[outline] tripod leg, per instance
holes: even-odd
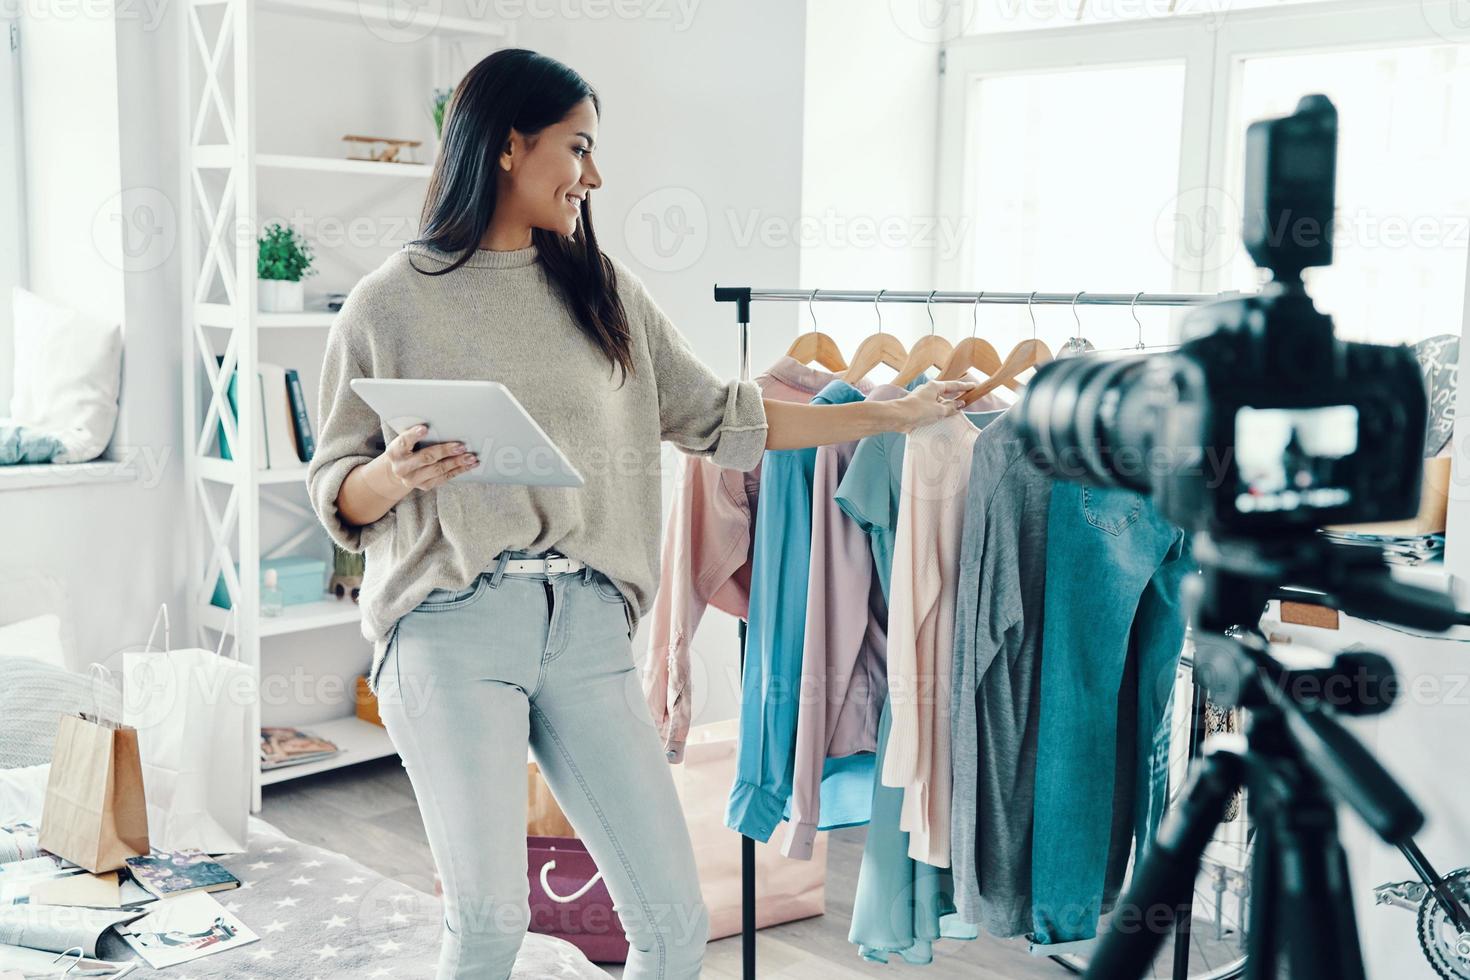
[[[1251,818],[1256,824],[1255,837],[1251,859],[1249,926],[1245,980],[1278,980],[1276,965],[1281,936],[1277,928],[1277,890],[1276,848],[1272,841],[1271,821],[1252,794],[1250,804]]]
[[[1335,815],[1331,802],[1310,788],[1307,795],[1279,808],[1276,817],[1278,915],[1286,930],[1292,980],[1366,980],[1355,921],[1346,858],[1337,837]]]
[[[1179,807],[1166,816],[1154,841],[1135,870],[1133,881],[1115,910],[1095,955],[1091,958],[1085,976],[1097,980],[1129,980],[1146,976],[1180,909],[1187,911],[1203,853],[1243,777],[1244,761],[1232,751],[1216,750],[1199,759]]]

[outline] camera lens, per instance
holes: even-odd
[[[1140,391],[1135,383],[1150,358],[1133,355],[1088,355],[1057,360],[1042,367],[1026,388],[1020,408],[1021,431],[1035,465],[1048,475],[1098,486],[1125,487],[1145,492],[1151,488],[1144,464],[1149,446],[1141,444],[1147,433],[1125,433],[1118,421],[1128,416],[1127,405]]]

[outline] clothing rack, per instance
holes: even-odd
[[[749,331],[751,302],[836,302],[989,305],[1064,306],[1193,307],[1241,295],[1235,291],[1212,294],[1159,293],[1027,292],[796,289],[723,286],[714,285],[714,300],[719,303],[735,303],[738,327],[739,379],[746,382],[751,378]],[[756,941],[755,840],[742,834],[742,977],[746,980],[756,979]],[[1190,914],[1177,920],[1172,980],[1188,980]],[[1193,722],[1189,735],[1189,755],[1195,756],[1203,730],[1203,704],[1196,684]],[[748,621],[740,619],[737,626],[742,677],[744,668]]]

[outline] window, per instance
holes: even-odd
[[[1240,186],[1245,125],[1252,119],[1283,114],[1295,107],[1293,93],[1316,91],[1330,96],[1339,111],[1338,223],[1334,238],[1334,265],[1305,273],[1318,308],[1332,314],[1344,338],[1413,342],[1435,333],[1459,333],[1470,239],[1470,184],[1464,179],[1470,155],[1470,134],[1462,124],[1470,107],[1470,51],[1461,46],[1439,45],[1375,50],[1251,58],[1244,63],[1234,112],[1228,186]],[[1227,285],[1247,290],[1256,288],[1261,279],[1240,247]],[[1239,241],[1238,215],[1231,211],[1233,240]]]
[[[1452,0],[1415,0],[1413,13],[1384,0],[1164,0],[1086,0],[1079,19],[1077,0],[984,0],[970,7],[972,30],[992,17],[988,30],[947,45],[940,173],[943,212],[964,215],[971,236],[956,258],[938,268],[940,288],[1109,292],[1254,290],[1261,279],[1239,242],[1244,132],[1249,121],[1290,112],[1304,93],[1331,96],[1340,113],[1337,249],[1335,266],[1308,273],[1319,307],[1335,316],[1345,337],[1391,343],[1460,331],[1470,239],[1470,134],[1460,125],[1470,104],[1470,28],[1455,37]],[[1139,332],[1126,310],[1081,308],[1082,333],[1100,347],[1130,346]],[[1146,343],[1163,343],[1181,314],[1140,310]],[[1038,334],[1054,347],[1074,332],[1070,316],[1048,307]],[[1017,316],[997,315],[996,346],[1030,335],[1024,308]],[[1056,9],[1071,10],[1069,25],[1059,23]]]
[[[1322,0],[970,0],[961,4],[962,29],[968,34],[987,35],[1004,32],[1061,28],[1083,25],[1108,24],[1172,17],[1206,17],[1222,19],[1232,13],[1251,9],[1317,2]]]
[[[1157,244],[1155,211],[1136,206],[1174,183],[1178,170],[1184,65],[1167,64],[993,77],[977,81],[975,123],[983,137],[975,145],[973,225],[985,231],[977,237],[968,279],[976,283],[1016,283],[1044,291],[1171,290],[1171,254]],[[1136,341],[1137,327],[1129,320],[1091,307],[1079,315],[1083,334],[1098,346],[1120,346]],[[1015,341],[1030,333],[1030,319],[1023,307],[989,315],[1010,323]],[[1079,148],[1110,146],[1125,132],[1128,153],[1087,153]],[[1054,324],[1057,310],[1049,307],[1041,316]],[[1075,328],[1069,314],[1062,329]]]
[[[25,242],[19,77],[18,20],[0,17],[0,416],[8,415],[12,392],[12,366],[13,360],[11,287],[25,284],[24,246]]]

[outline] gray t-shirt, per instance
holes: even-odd
[[[974,451],[961,544],[954,645],[951,717],[953,785],[951,823],[951,851],[957,913],[996,936],[1016,936],[1031,929],[1031,858],[1035,772],[1040,700],[1040,668],[1048,512],[1052,483],[1026,459],[1014,412],[1009,412],[982,431]]]

